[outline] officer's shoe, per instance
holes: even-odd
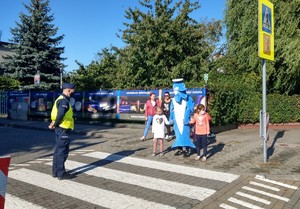
[[[58,179],[61,180],[66,180],[70,179],[75,178],[75,175],[70,174],[68,173],[64,173],[63,176],[59,176]]]

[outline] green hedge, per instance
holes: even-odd
[[[209,104],[210,113],[212,117],[213,125],[224,125],[236,123],[239,124],[252,124],[259,123],[260,113],[262,106],[262,93],[253,92],[246,88],[236,89],[226,88],[214,90],[211,94],[208,102]],[[267,94],[267,111],[270,116],[270,123],[274,124],[300,122],[300,96],[298,95],[291,96],[276,94]]]

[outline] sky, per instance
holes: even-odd
[[[57,36],[64,35],[64,39],[60,45],[65,47],[65,51],[62,57],[67,58],[63,63],[68,66],[64,69],[68,72],[78,69],[78,66],[75,61],[76,60],[87,67],[92,61],[97,59],[97,53],[104,48],[110,48],[110,46],[122,47],[124,44],[120,38],[115,34],[120,34],[119,30],[125,29],[123,23],[128,22],[125,17],[125,12],[129,7],[134,8],[136,7],[141,8],[138,0],[50,0],[49,3],[50,10],[49,15],[53,14],[54,18],[53,24],[58,28]],[[0,27],[1,41],[8,42],[12,37],[10,28],[16,28],[16,22],[21,23],[19,16],[21,12],[28,14],[23,4],[29,5],[31,0],[0,0]],[[224,18],[225,0],[200,0],[201,8],[192,14],[193,19],[199,20],[203,18],[219,20]]]

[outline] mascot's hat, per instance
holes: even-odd
[[[186,91],[186,88],[184,83],[183,82],[183,78],[178,78],[180,79],[175,79],[171,80],[173,81],[173,90],[182,91],[180,92],[185,91]]]

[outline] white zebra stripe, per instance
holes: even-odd
[[[6,194],[5,203],[5,209],[37,209],[46,209],[43,207],[39,206],[35,204],[21,199],[15,196],[8,194]]]
[[[54,159],[48,158],[39,158],[35,160],[42,161],[52,161]]]
[[[287,198],[276,195],[270,193],[255,189],[245,186],[241,188],[243,189],[254,192],[267,196],[277,199],[287,202],[290,200]]]
[[[111,169],[99,166],[90,165],[69,160],[65,162],[65,166],[68,170],[72,170],[72,172],[81,172],[90,175],[103,178],[125,183],[134,185],[150,189],[187,197],[192,199],[196,199],[202,201],[216,192],[215,190],[209,189],[202,187],[198,187],[181,183],[174,182],[155,178],[151,177],[134,174],[116,170]],[[50,165],[52,164],[46,163]]]
[[[85,152],[87,151],[75,150],[71,152],[79,154],[87,153]]]
[[[221,208],[228,209],[237,209],[239,208],[233,207],[224,203],[223,203],[219,205]]]
[[[239,178],[239,175],[237,175],[226,173],[214,171],[205,170],[205,169],[196,168],[185,166],[155,161],[145,159],[141,159],[133,157],[129,157],[120,155],[113,154],[101,152],[94,152],[90,153],[82,155],[98,159],[104,159],[110,161],[116,161],[127,164],[144,167],[172,172],[191,176],[220,181],[223,181],[229,183]]]
[[[36,161],[31,161],[28,163],[33,164],[39,164],[44,162],[42,161],[34,160]]]
[[[96,150],[86,149],[81,149],[79,150],[74,150],[76,153],[76,151],[85,152],[92,152]]]
[[[260,202],[268,205],[272,203],[271,202],[261,198],[251,195],[241,192],[237,192],[236,194],[240,196],[248,198],[252,200]]]
[[[271,190],[276,191],[280,191],[280,189],[273,187],[269,186],[259,183],[251,181],[249,183],[253,185],[265,188]]]
[[[243,206],[248,208],[255,209],[264,209],[264,208],[251,204],[241,200],[236,199],[236,198],[231,197],[227,200],[229,201]]]
[[[27,163],[21,164],[22,163],[18,164],[12,164],[9,166],[20,167],[28,167],[31,165]]]
[[[62,194],[88,202],[102,207],[111,208],[118,208],[122,209],[129,208],[138,209],[145,208],[168,209],[175,208],[170,206],[148,201],[143,199],[130,196],[98,188],[68,180],[62,181],[53,178],[49,175],[23,168],[17,170],[11,171],[9,176],[10,178],[25,182],[36,186],[40,187]]]
[[[280,182],[272,180],[267,179],[259,176],[254,177],[259,180],[274,184],[284,187],[296,190],[298,189],[298,187],[290,185]]]

